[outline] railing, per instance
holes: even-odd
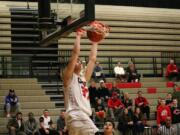
[[[59,51],[58,55],[39,54],[35,55],[27,54],[22,54],[7,56],[0,56],[0,76],[4,78],[13,77],[41,77],[45,76],[49,78],[56,77],[59,73],[62,74],[63,69],[67,64],[68,61],[70,57],[71,51]],[[147,70],[152,70],[154,75],[154,76],[158,76],[158,70],[161,70],[161,75],[163,75],[163,69],[168,63],[170,58],[174,58],[176,60],[176,64],[180,66],[180,61],[177,60],[180,58],[179,54],[175,56],[177,57],[173,57],[162,55],[158,57],[151,56],[153,57],[147,56],[143,56],[145,57],[139,56],[118,56],[105,56],[107,57],[100,56],[97,58],[105,58],[107,59],[101,63],[103,64],[107,64],[106,68],[104,68],[107,72],[107,76],[113,76],[113,68],[116,63],[115,59],[119,59],[128,58],[133,61],[135,65],[139,64],[137,60],[139,58],[146,58],[151,59],[152,62],[148,63],[145,60],[144,64],[152,64],[153,66],[152,67],[154,68],[147,68]],[[58,60],[56,61],[49,60],[50,57],[58,57]],[[82,56],[82,59],[88,61],[88,57],[86,56]],[[44,57],[44,59],[40,61],[37,61],[38,57]],[[160,63],[161,67],[156,66]],[[174,54],[178,54],[178,52],[174,52]],[[157,59],[162,59],[158,62]],[[145,71],[146,69],[141,68]],[[140,67],[139,70],[141,70]],[[161,52],[164,53],[166,52]]]

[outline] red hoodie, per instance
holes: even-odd
[[[117,99],[110,98],[108,101],[108,107],[114,109],[116,108],[114,107],[117,107],[124,108],[124,104],[122,103],[120,99],[117,98]]]
[[[166,76],[169,76],[170,73],[175,71],[178,72],[178,69],[176,65],[174,63],[173,65],[169,64],[168,65],[166,71]]]
[[[157,110],[157,124],[161,124],[161,122],[165,122],[167,117],[170,116],[172,119],[171,115],[171,112],[169,107],[165,105],[165,106],[160,105]]]

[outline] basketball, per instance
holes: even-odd
[[[93,42],[98,42],[102,40],[103,38],[104,40],[105,35],[100,33],[98,33],[95,31],[87,31],[87,35],[88,39],[92,41]]]
[[[106,25],[102,23],[97,21],[94,21],[92,22],[88,25],[92,27],[92,29],[91,30],[87,30],[87,36],[90,41],[95,42],[100,42],[103,38],[104,40],[105,36],[109,33],[109,27]]]

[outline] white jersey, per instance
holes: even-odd
[[[65,102],[66,112],[69,112],[75,110],[80,110],[87,114],[89,117],[92,113],[91,106],[90,107],[89,92],[87,85],[86,87],[86,82],[82,81],[82,78],[74,73],[73,74],[72,79],[69,86],[65,88],[64,92],[65,96]]]

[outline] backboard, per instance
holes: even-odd
[[[62,0],[61,1],[61,3],[59,2],[60,0],[57,0],[57,3],[51,3],[51,10],[54,10],[57,14],[57,21],[56,19],[57,29],[53,32],[52,32],[43,38],[40,43],[41,46],[47,46],[54,40],[58,40],[58,39],[66,36],[70,33],[74,31],[78,28],[82,27],[86,25],[90,22],[95,20],[95,0],[83,0],[83,3],[79,4],[77,4],[72,0],[68,3],[62,3]]]

